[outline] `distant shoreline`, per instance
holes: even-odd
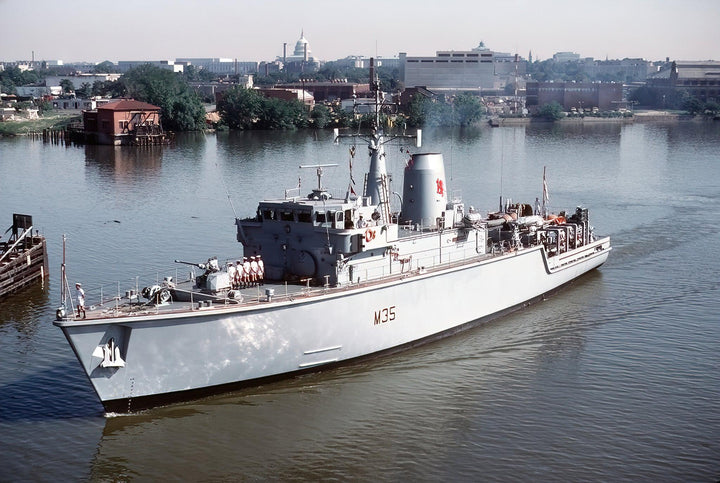
[[[623,124],[659,122],[678,122],[683,121],[702,122],[713,121],[712,118],[681,113],[676,113],[665,111],[644,110],[636,111],[632,117],[601,117],[595,116],[573,117],[566,117],[556,121],[533,117],[513,118],[495,117],[491,119],[492,123],[497,126],[512,126],[543,123],[578,124],[618,123]],[[62,112],[54,112],[35,120],[26,120],[6,121],[0,123],[0,138],[7,137],[22,136],[39,133],[46,129],[62,129],[71,121],[81,119],[77,112]]]
[[[676,122],[685,121],[702,122],[713,121],[712,118],[681,113],[676,113],[665,111],[636,111],[632,117],[604,117],[594,116],[572,117],[566,117],[555,121],[542,118],[529,117],[519,118],[493,118],[492,122],[500,126],[506,126],[542,123],[579,124],[588,124],[607,123],[626,124],[652,122]]]

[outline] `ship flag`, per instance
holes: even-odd
[[[354,189],[355,184],[356,184],[352,174],[353,160],[356,150],[354,145],[349,149],[350,155],[349,162],[350,184],[349,188],[350,192],[354,195],[356,195],[356,193]]]
[[[542,211],[542,216],[545,217],[547,212],[546,211],[546,205],[549,201],[549,194],[547,185],[546,174],[546,167],[544,167],[543,170],[543,178]]]

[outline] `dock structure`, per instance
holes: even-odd
[[[33,236],[32,216],[13,213],[13,225],[5,231],[4,235],[11,231],[10,237],[6,240],[0,239],[0,299],[23,288],[30,284],[48,277],[48,267],[46,239],[36,232]]]

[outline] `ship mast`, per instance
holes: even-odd
[[[370,89],[373,96],[374,113],[370,135],[364,134],[340,134],[338,129],[334,129],[334,140],[337,145],[340,138],[349,137],[366,139],[369,151],[370,163],[363,193],[363,197],[369,198],[372,205],[376,206],[382,223],[392,223],[392,218],[391,214],[389,177],[387,173],[385,143],[398,138],[415,138],[416,148],[421,146],[421,130],[414,135],[397,134],[386,138],[382,129],[380,118],[384,104],[379,80],[374,65],[374,58],[370,58]]]
[[[390,196],[385,154],[383,132],[380,126],[380,117],[382,104],[380,84],[375,71],[373,58],[370,58],[370,90],[374,97],[374,106],[375,112],[370,141],[368,145],[370,157],[370,163],[365,186],[364,196],[370,198],[373,205],[377,206],[383,222],[389,223],[391,218],[389,200]]]

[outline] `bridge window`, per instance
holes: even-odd
[[[312,217],[311,212],[298,212],[297,215],[298,222],[307,223],[312,223]]]
[[[283,221],[288,221],[290,222],[294,221],[294,217],[292,212],[290,211],[281,211],[280,214],[280,220]]]

